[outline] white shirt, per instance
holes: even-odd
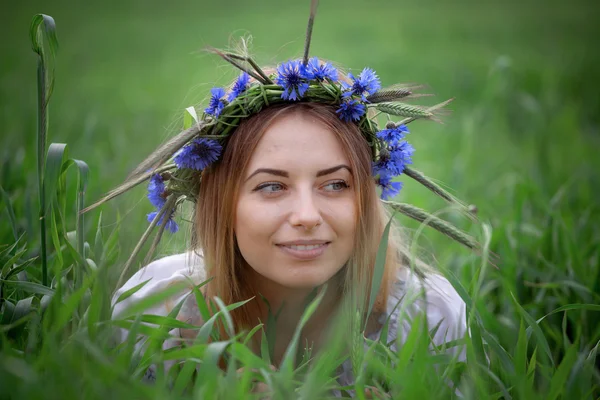
[[[465,304],[448,280],[440,275],[431,273],[421,280],[416,274],[405,268],[400,268],[397,274],[397,280],[393,283],[389,293],[386,310],[379,318],[379,323],[383,326],[389,315],[388,341],[402,344],[411,330],[411,321],[420,313],[426,315],[429,329],[438,328],[433,338],[434,345],[439,346],[444,343],[463,338],[466,332],[466,319]],[[190,279],[197,285],[206,280],[206,274],[201,257],[188,252],[162,258],[151,263],[134,274],[114,295],[113,304],[124,292],[149,279],[151,280],[134,294],[114,306],[113,318],[118,318],[128,307],[146,297],[164,290],[174,284],[189,283]],[[191,292],[191,289],[182,291],[163,303],[148,308],[144,313],[162,316],[167,316],[175,306]],[[349,385],[353,382],[350,360],[342,365],[342,373],[338,380],[343,385]],[[465,360],[464,347],[455,347],[448,350],[451,355],[458,354],[459,360]],[[180,341],[172,339],[164,341],[163,349],[175,347]],[[381,329],[366,336],[372,340],[378,339],[381,333]],[[181,337],[179,329],[171,330],[172,337]],[[179,318],[184,321],[188,319],[181,314],[192,311],[181,309]],[[122,341],[127,338],[127,330],[122,330]],[[152,370],[145,377],[152,379]],[[392,349],[396,349],[396,345],[392,344]],[[165,366],[170,367],[172,362]]]

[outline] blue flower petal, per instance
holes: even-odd
[[[172,233],[176,233],[179,229],[178,224],[172,219],[174,215],[170,215],[172,216],[167,220],[166,224],[165,229]],[[155,219],[159,212],[155,211],[148,214],[147,215],[147,221],[150,223]],[[157,223],[158,227],[162,224],[164,219],[164,214]]]
[[[223,98],[226,92],[224,88],[219,87],[211,88],[211,98],[209,101],[209,106],[205,110],[206,113],[215,117],[219,116],[226,104]]]
[[[309,87],[309,83],[305,80],[310,79],[310,75],[302,63],[297,60],[290,60],[290,61],[280,64],[277,69],[276,83],[283,87],[282,99],[296,101],[301,100],[305,93]]]
[[[174,162],[178,168],[187,168],[199,171],[203,170],[212,163],[217,160],[221,153],[222,147],[218,141],[202,138],[197,138],[178,151],[174,158]]]
[[[381,197],[384,200],[394,197],[399,193],[403,186],[402,182],[396,182],[392,181],[391,177],[387,175],[383,175],[378,179],[378,184],[382,190]]]
[[[241,94],[247,90],[249,82],[249,76],[247,72],[243,72],[238,78],[234,84],[231,91],[227,96],[227,102],[231,102],[237,98]]]
[[[346,101],[340,104],[340,107],[336,111],[341,119],[347,122],[356,121],[360,120],[366,111],[366,107],[362,104],[356,100],[349,100],[351,101]]]
[[[353,82],[352,86],[346,85],[344,89],[350,89],[350,92],[347,92],[343,95],[346,97],[356,95],[361,97],[362,101],[366,101],[366,96],[373,94],[378,91],[381,87],[379,79],[374,70],[368,68],[364,68],[361,73],[357,77],[350,73],[349,72],[348,76]]]
[[[148,192],[147,196],[152,205],[157,208],[161,208],[165,204],[166,200],[163,196],[165,189],[164,182],[160,174],[154,174],[150,179],[148,186]]]
[[[409,131],[405,124],[401,125],[391,129],[385,129],[377,132],[377,137],[382,140],[386,141],[390,145],[395,145],[399,143],[405,136]]]

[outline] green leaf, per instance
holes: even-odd
[[[13,268],[9,270],[3,279],[9,280],[13,275],[16,275],[23,271],[25,271],[33,262],[33,261],[37,260],[37,257],[24,261],[23,263],[17,265]]]
[[[2,272],[3,277],[2,278],[4,279],[8,279],[9,275],[8,275],[10,270],[15,268],[13,268],[15,263],[27,252],[27,248],[24,248],[19,251],[18,251],[3,264],[1,269],[0,272]]]
[[[249,299],[241,302],[234,303],[215,313],[207,320],[203,324],[199,331],[195,343],[207,343],[208,339],[212,332],[214,324],[219,317],[226,311],[231,311],[247,303],[253,299]]]
[[[191,106],[185,109],[184,118],[184,124],[183,129],[185,130],[191,128],[193,123],[195,122],[197,123],[199,128],[199,120],[195,107]]]
[[[184,282],[178,282],[160,291],[147,296],[135,302],[128,307],[120,314],[116,317],[123,319],[143,313],[155,305],[164,303],[168,299],[181,293],[188,288],[187,284]]]
[[[4,245],[1,251],[0,252],[0,259],[2,259],[8,256],[18,245],[21,240],[21,239],[25,237],[25,233],[23,233],[19,238],[10,245]]]
[[[89,166],[83,161],[75,159],[69,161],[77,167],[78,173],[77,195],[76,208],[76,221],[77,243],[77,251],[84,260],[86,257],[84,245],[85,241],[84,237],[85,233],[84,215],[82,211],[84,207],[85,195],[87,188],[89,172]],[[79,264],[82,268],[85,264],[85,263]],[[81,276],[79,276],[79,281],[81,281]]]
[[[545,399],[550,400],[554,400],[560,396],[565,394],[565,384],[569,376],[571,369],[577,358],[577,344],[573,344],[567,351],[561,363],[555,372],[550,383],[550,390]]]
[[[261,329],[261,357],[266,363],[271,364],[271,357],[269,349],[269,344],[266,333],[265,334],[265,329]]]
[[[220,298],[216,297],[214,299],[225,321],[228,335],[232,338],[235,334],[235,331],[233,323],[233,320],[230,314],[226,308],[226,306]]]
[[[54,19],[50,16],[43,14],[36,14],[33,18],[30,27],[30,38],[32,45],[33,51],[41,56],[44,54],[43,43],[44,36],[42,36],[42,31],[44,34],[51,52],[51,55],[55,55],[58,48],[58,41],[56,35],[56,25]]]
[[[548,358],[551,364],[554,366],[554,362],[550,348],[545,336],[541,329],[537,323],[523,308],[518,302],[513,293],[511,291],[511,296],[519,314],[522,316],[529,326],[528,329],[531,328],[536,338],[538,344],[542,349]]]
[[[259,369],[263,368],[268,370],[270,365],[263,359],[255,355],[245,344],[235,342],[231,344],[228,350],[235,358],[239,360],[244,367],[249,368],[254,368]]]
[[[146,280],[122,293],[116,301],[115,304],[117,304],[125,300],[134,294],[147,284],[152,278],[150,278]]]
[[[14,211],[11,200],[9,196],[0,184],[0,200],[4,203],[8,216],[14,240],[17,242],[19,238],[18,233],[18,228],[16,219]]]
[[[96,228],[96,232],[94,242],[93,254],[95,259],[101,261],[101,256],[103,252],[104,244],[103,230],[102,221],[102,212],[99,212],[98,220]]]
[[[95,271],[86,277],[79,288],[76,288],[74,292],[69,296],[63,299],[59,296],[53,296],[52,301],[53,309],[56,313],[51,323],[51,332],[56,333],[63,329],[69,322],[73,320],[73,316],[78,308],[85,294],[93,283],[96,277],[97,271]],[[62,302],[59,306],[56,302]]]
[[[36,311],[35,305],[39,305],[39,301],[33,296],[23,299],[19,300],[16,304],[14,310],[11,322],[15,322],[19,320],[28,316],[32,312]]]
[[[320,292],[309,304],[304,311],[291,340],[285,352],[281,365],[281,370],[290,375],[293,368],[301,332],[307,322],[316,310],[324,297],[327,290],[327,285],[324,285],[320,290]]]
[[[154,324],[163,328],[169,328],[169,330],[177,328],[192,329],[196,329],[197,326],[187,323],[180,321],[175,318],[161,316],[157,315],[145,314],[140,316],[139,320],[144,323]],[[130,317],[129,319],[134,323],[134,317]]]
[[[244,345],[248,345],[248,344],[257,331],[262,329],[265,326],[262,323],[257,325],[248,332],[243,342]]]
[[[48,211],[52,204],[56,196],[56,187],[57,189],[59,179],[63,171],[63,167],[66,163],[68,159],[68,149],[66,144],[58,143],[51,143],[48,149],[46,160],[44,176],[44,196],[46,200],[46,207],[43,211],[43,215],[47,215]]]
[[[5,325],[9,325],[12,320],[13,320],[13,316],[15,308],[15,304],[8,300],[4,300],[3,305],[2,313],[0,321],[0,325],[4,326]]]
[[[2,280],[3,283],[7,285],[13,286],[30,293],[46,295],[54,295],[54,290],[50,288],[40,284],[32,282],[25,281],[9,280]]]
[[[545,315],[537,320],[538,325],[542,321],[549,316],[560,312],[574,310],[583,310],[600,311],[600,305],[596,304],[567,304],[556,309]],[[528,336],[531,335],[532,327],[528,327],[527,332]]]
[[[211,317],[210,312],[208,308],[206,300],[204,296],[200,290],[200,288],[208,283],[213,278],[210,278],[204,282],[200,285],[194,285],[190,278],[190,282],[192,283],[192,289],[196,302],[198,308],[203,321],[207,321]]]
[[[193,375],[196,370],[198,363],[194,361],[190,360],[186,360],[183,365],[183,367],[178,374],[172,389],[172,392],[177,396],[181,396],[185,394],[185,390],[193,383]]]
[[[218,363],[221,356],[232,342],[231,339],[227,341],[215,342],[209,343],[205,351],[203,365],[212,364],[210,365],[215,365]]]

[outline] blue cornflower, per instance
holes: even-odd
[[[396,160],[391,157],[391,153],[388,151],[386,151],[385,155],[380,155],[379,159],[373,165],[373,171],[374,175],[387,175],[396,176],[401,174],[404,168],[404,164],[397,165]]]
[[[300,100],[309,88],[309,83],[306,81],[307,77],[306,71],[304,66],[299,60],[291,60],[286,63],[283,63],[278,66],[277,71],[276,83],[284,88],[284,90],[281,96],[282,99],[295,101]]]
[[[412,145],[405,141],[401,141],[390,149],[390,157],[399,168],[399,173],[402,173],[406,164],[412,164],[412,156],[415,150]]]
[[[385,129],[377,132],[377,137],[382,140],[393,146],[399,143],[405,136],[409,131],[405,124],[399,126],[391,129]]]
[[[166,223],[165,229],[171,232],[171,233],[175,233],[177,232],[179,228],[177,223],[172,219],[173,217],[173,213],[169,218]],[[147,221],[150,223],[155,219],[159,212],[155,211],[148,214],[147,215]],[[164,214],[159,220],[157,224],[158,225],[162,225],[164,218]]]
[[[218,117],[222,111],[226,104],[223,98],[225,94],[225,89],[219,87],[211,88],[211,98],[209,102],[209,106],[205,110],[206,113],[215,116],[213,117]]]
[[[243,72],[238,78],[234,84],[230,93],[228,94],[227,99],[230,103],[231,102],[246,90],[249,82],[249,76],[247,72]]]
[[[166,200],[163,194],[165,190],[165,185],[162,176],[159,174],[155,174],[151,176],[148,186],[148,192],[147,196],[152,205],[159,209],[162,208],[166,201]]]
[[[391,197],[395,197],[399,193],[403,186],[402,182],[396,182],[392,181],[392,178],[388,175],[382,175],[379,177],[378,184],[382,190],[381,197],[384,201]]]
[[[348,76],[353,82],[352,86],[346,83],[342,83],[345,89],[351,89],[342,95],[345,97],[349,97],[353,95],[361,96],[362,101],[366,101],[366,97],[373,94],[379,90],[381,86],[379,79],[376,74],[375,71],[369,68],[364,68],[357,78],[350,72]]]
[[[329,63],[325,63],[321,64],[320,63],[317,57],[312,57],[309,61],[306,67],[306,75],[308,79],[316,79],[322,81],[328,79],[334,82],[338,82],[338,73],[336,68]]]
[[[356,100],[350,100],[342,103],[336,112],[342,120],[347,121],[345,122],[358,121],[365,113],[366,109],[365,105],[361,103]]]
[[[402,174],[407,163],[408,164],[412,164],[412,154],[414,153],[414,149],[407,141],[402,141],[388,148],[381,152],[379,159],[373,165],[373,170],[375,175],[387,175],[396,176]]]
[[[202,138],[197,138],[177,152],[174,158],[174,161],[178,168],[188,168],[201,171],[213,162],[217,160],[221,153],[222,148],[218,141]]]

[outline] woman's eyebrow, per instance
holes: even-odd
[[[328,175],[341,169],[343,168],[347,169],[352,175],[352,171],[350,167],[344,164],[342,164],[323,170],[317,172],[316,176],[319,177],[323,176]]]
[[[267,173],[272,175],[284,177],[288,178],[289,174],[287,171],[275,169],[267,168],[259,168],[252,173],[246,180],[246,181],[256,175],[260,173]],[[348,170],[352,174],[351,168],[345,164],[341,164],[330,168],[318,171],[316,175],[318,177],[325,176],[344,168]]]

